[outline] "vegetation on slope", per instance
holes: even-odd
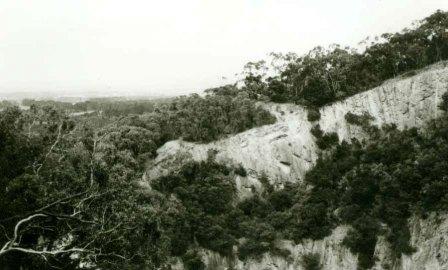
[[[176,225],[166,231],[160,230],[164,225],[179,222],[169,218],[170,209],[177,203],[144,191],[139,185],[147,161],[155,157],[157,148],[167,141],[181,137],[191,141],[209,141],[262,124],[272,123],[275,119],[268,112],[256,106],[254,101],[242,96],[223,95],[219,89],[205,97],[193,96],[179,98],[165,106],[159,106],[150,113],[138,115],[127,115],[133,108],[123,107],[123,115],[96,113],[70,117],[60,109],[67,111],[66,104],[56,103],[58,110],[54,106],[31,104],[29,111],[10,106],[0,111],[0,218],[0,264],[15,269],[32,265],[34,269],[62,268],[75,269],[81,264],[86,268],[118,269],[124,267],[128,269],[153,269],[167,266],[170,256],[185,254],[181,245],[174,244],[169,248],[170,239],[177,239],[180,244],[187,233],[176,231]],[[228,190],[215,191],[226,176],[210,179],[209,190],[194,190],[203,196],[201,204],[208,209],[220,198],[229,202],[230,198],[222,197]],[[201,243],[207,243],[207,237],[219,232],[203,230],[208,225],[200,224],[204,235],[196,239]],[[206,246],[211,249],[225,250],[230,244],[223,243]],[[209,175],[215,175],[222,167],[215,165],[216,169],[207,168]],[[216,212],[228,205],[223,202],[209,217],[214,220]],[[193,266],[198,263],[189,252],[186,258]],[[191,219],[194,213],[185,212],[186,218]],[[237,173],[244,174],[244,168],[236,168]],[[232,184],[226,184],[227,189],[233,190]],[[207,203],[213,197],[214,201]]]
[[[208,142],[219,139],[227,135],[241,132],[257,126],[275,123],[275,118],[270,113],[260,107],[256,106],[253,100],[249,99],[245,93],[240,93],[233,95],[225,93],[226,87],[211,89],[215,92],[204,97],[197,95],[193,95],[176,99],[166,107],[160,110],[159,115],[159,122],[163,129],[170,130],[172,134],[167,135],[171,139],[180,137],[187,141]]]
[[[95,99],[73,104],[65,102],[46,100],[39,101],[35,100],[24,100],[23,105],[34,107],[51,107],[67,113],[80,112],[91,112],[95,115],[100,115],[106,118],[121,117],[127,116],[134,119],[139,119],[140,123],[152,131],[154,137],[158,136],[157,145],[159,146],[167,141],[182,138],[187,141],[200,142],[208,142],[219,139],[227,135],[238,133],[257,126],[275,123],[275,117],[261,107],[257,106],[253,100],[249,99],[246,93],[238,92],[234,86],[225,86],[207,90],[204,98],[196,94],[169,99],[143,100],[130,101],[122,100],[116,101],[105,99]]]
[[[207,142],[260,125],[273,123],[274,118],[254,103],[249,97],[269,96],[273,101],[319,106],[371,87],[388,78],[447,58],[447,13],[437,12],[423,21],[414,29],[383,37],[385,41],[372,44],[362,53],[339,48],[329,51],[318,49],[301,58],[291,57],[281,75],[264,81],[258,75],[248,74],[243,91],[232,85],[209,90],[209,95],[183,97],[162,105],[145,104],[136,111],[126,105],[118,111],[70,117],[49,106],[31,106],[30,110],[22,111],[6,104],[0,112],[0,225],[0,264],[14,269],[32,265],[33,269],[96,267],[107,269],[168,269],[173,256],[178,256],[192,269],[204,268],[197,252],[199,247],[215,251],[226,256],[233,256],[233,245],[238,246],[238,256],[242,259],[258,257],[266,252],[288,257],[288,252],[277,247],[277,239],[291,239],[298,243],[306,238],[319,239],[330,234],[332,229],[341,224],[352,225],[344,243],[351,251],[358,254],[360,268],[369,268],[374,264],[373,252],[378,236],[384,235],[396,257],[413,252],[409,242],[408,218],[415,214],[423,218],[430,212],[446,211],[448,206],[448,119],[446,115],[434,121],[423,131],[412,129],[401,131],[390,125],[379,129],[362,126],[372,134],[369,141],[338,142],[336,134],[324,134],[317,126],[313,132],[323,153],[312,170],[307,173],[305,181],[310,187],[288,184],[282,190],[275,190],[264,176],[260,180],[265,186],[265,191],[241,202],[235,202],[234,174],[245,176],[247,172],[241,167],[231,168],[218,164],[211,158],[203,162],[188,163],[179,170],[154,181],[151,192],[139,186],[146,160],[154,157],[157,148],[168,140],[180,138],[190,141]],[[368,116],[347,115],[347,121],[355,125]],[[448,96],[444,96],[443,109],[448,109]],[[319,119],[316,113],[310,116],[311,122]],[[312,259],[313,268],[317,260]]]
[[[81,261],[88,267],[94,265],[110,269],[126,266],[129,270],[134,265],[144,264],[149,257],[156,256],[151,239],[157,237],[152,230],[152,218],[154,214],[145,195],[134,185],[141,176],[143,167],[143,160],[152,155],[146,132],[137,127],[115,122],[99,125],[95,118],[85,121],[78,119],[78,123],[50,108],[46,107],[22,111],[16,108],[8,108],[0,113],[0,193],[0,223],[2,231],[0,235],[0,265],[14,269],[47,269],[53,267],[68,269],[76,269]],[[142,243],[141,239],[149,239]]]
[[[318,107],[344,98],[379,85],[386,80],[411,71],[425,67],[436,62],[448,59],[448,13],[440,10],[416,24],[397,33],[386,33],[376,38],[372,41],[368,39],[363,42],[366,48],[363,52],[352,48],[335,45],[328,49],[317,47],[301,57],[291,53],[285,55],[281,54],[272,54],[274,65],[270,73],[265,61],[247,63],[244,73],[244,86],[242,90],[248,92],[251,97],[257,99],[267,97],[274,102],[291,102],[308,106],[314,106]]]
[[[235,170],[216,165],[212,160],[200,163],[188,164],[179,171],[155,181],[152,186],[168,198],[173,195],[180,201],[180,208],[189,213],[176,218],[184,227],[167,226],[179,231],[170,238],[176,241],[176,247],[184,247],[180,256],[196,245],[212,250],[226,256],[231,256],[232,244],[237,246],[239,259],[257,258],[267,252],[288,257],[288,251],[278,249],[276,244],[278,239],[290,239],[298,243],[305,239],[320,239],[329,235],[336,226],[346,224],[352,226],[342,244],[358,255],[360,270],[372,267],[375,261],[374,250],[379,235],[384,236],[389,243],[393,257],[400,258],[402,254],[411,254],[415,249],[410,244],[409,219],[413,214],[424,219],[430,212],[448,211],[448,116],[445,114],[420,131],[414,128],[401,131],[392,126],[365,129],[371,136],[369,140],[360,143],[355,137],[350,143],[333,140],[326,146],[315,167],[306,174],[305,182],[312,188],[308,189],[298,184],[287,184],[282,190],[274,190],[267,179],[259,179],[265,186],[264,192],[235,204],[231,203],[234,193],[230,176]],[[357,125],[359,119],[371,119],[368,115],[359,116],[348,114],[348,119]],[[448,108],[448,94],[440,108]],[[219,201],[211,194],[221,194]]]

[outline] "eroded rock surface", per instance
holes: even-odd
[[[262,104],[278,118],[276,124],[259,127],[209,144],[190,143],[179,140],[168,142],[158,150],[158,156],[146,174],[148,181],[174,169],[187,160],[204,160],[207,156],[207,152],[211,149],[217,150],[216,161],[232,164],[242,164],[249,172],[248,177],[236,177],[236,182],[240,199],[250,195],[253,189],[263,188],[257,178],[263,171],[278,188],[286,181],[302,181],[305,174],[315,164],[318,154],[318,149],[310,132],[313,124],[308,121],[306,109],[300,106],[289,104],[270,104]],[[337,132],[340,140],[348,140],[353,137],[360,138],[364,136],[361,128],[347,123],[344,118],[347,111],[360,115],[366,112],[374,117],[373,124],[380,126],[387,123],[396,125],[401,129],[408,127],[420,127],[427,121],[436,117],[441,113],[438,107],[442,94],[448,90],[448,63],[440,63],[426,69],[411,77],[390,80],[378,87],[327,106],[320,109],[321,117],[318,123],[325,132]],[[338,226],[330,236],[318,241],[308,241],[296,246],[286,240],[279,244],[291,252],[289,259],[265,254],[261,260],[238,261],[228,259],[204,250],[203,258],[209,269],[241,269],[257,270],[269,269],[282,270],[303,269],[300,262],[303,254],[320,253],[323,269],[357,269],[357,258],[340,244],[348,228]],[[424,220],[414,218],[410,221],[411,243],[418,250],[410,256],[403,256],[400,261],[394,261],[390,258],[386,241],[380,238],[375,252],[378,259],[374,269],[404,269],[408,270],[427,269],[448,269],[448,220],[446,216],[438,217],[434,216]],[[182,264],[177,264],[175,268],[182,269]]]
[[[215,149],[219,152],[216,157],[218,161],[236,164],[240,163],[254,176],[264,171],[274,183],[280,184],[284,181],[301,181],[304,175],[315,163],[318,151],[315,140],[310,131],[313,125],[307,119],[306,109],[298,105],[269,103],[262,105],[277,117],[277,123],[255,128],[242,133],[207,144],[192,143],[179,140],[168,142],[158,150],[158,156],[148,172],[149,177],[155,177],[168,171],[180,160],[177,156],[181,156],[183,161],[187,159],[202,160],[206,158],[208,149]],[[320,108],[321,118],[318,123],[325,132],[337,132],[341,140],[348,140],[353,137],[362,137],[362,131],[359,127],[348,124],[345,120],[345,113],[350,112],[360,115],[366,112],[375,118],[372,124],[381,125],[387,123],[395,123],[399,128],[419,126],[440,114],[438,107],[442,94],[448,90],[448,67],[446,63],[441,63],[427,69],[412,77],[391,80],[376,88],[356,95],[345,100]]]

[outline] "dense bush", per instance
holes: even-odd
[[[379,235],[383,235],[390,244],[392,254],[396,257],[413,252],[407,220],[414,213],[426,216],[429,212],[448,210],[448,121],[446,114],[434,121],[422,132],[415,129],[400,131],[393,126],[385,126],[367,141],[338,142],[337,136],[324,133],[317,124],[312,132],[325,152],[318,159],[315,167],[306,174],[305,181],[308,187],[297,184],[285,184],[284,188],[276,191],[264,173],[260,177],[264,190],[252,197],[236,203],[234,176],[247,174],[242,166],[229,167],[215,163],[212,155],[204,162],[190,162],[170,174],[154,180],[151,184],[154,191],[150,195],[139,194],[130,184],[140,177],[146,159],[154,156],[158,145],[171,135],[153,119],[154,114],[106,120],[89,116],[77,118],[77,123],[51,109],[32,107],[27,116],[17,109],[7,109],[0,114],[0,165],[5,174],[0,176],[0,184],[8,191],[1,199],[3,220],[14,213],[26,213],[71,191],[89,187],[92,182],[99,192],[118,189],[120,193],[112,193],[101,201],[96,202],[86,218],[97,218],[113,204],[115,220],[107,226],[114,228],[124,216],[130,227],[135,225],[135,230],[127,231],[125,227],[110,237],[121,239],[119,251],[126,256],[137,250],[138,254],[132,261],[132,265],[162,266],[172,255],[181,257],[187,267],[200,269],[203,265],[195,251],[199,247],[217,252],[224,256],[234,256],[233,247],[237,246],[239,259],[257,258],[267,252],[281,256],[289,256],[276,245],[278,239],[290,239],[298,243],[305,239],[320,239],[330,234],[333,228],[341,224],[352,225],[342,244],[358,255],[360,268],[370,268],[374,262],[373,252]],[[96,236],[98,227],[84,227],[78,240],[81,244]],[[112,252],[117,252],[116,246],[101,246],[108,241],[101,237],[94,244]],[[353,123],[364,122],[363,116],[349,115],[347,120]],[[25,243],[36,243],[38,233],[28,234]],[[63,135],[46,159],[46,154],[58,137],[59,130]],[[31,164],[45,160],[38,174]],[[145,245],[136,241],[142,237],[152,240]],[[34,257],[24,256],[20,262],[30,262]],[[110,268],[110,260],[97,263]],[[32,133],[27,132],[34,120],[40,124],[31,127]],[[2,222],[2,226],[9,228],[15,224]],[[61,233],[72,228],[61,226]],[[51,225],[48,220],[38,225]],[[118,267],[123,264],[113,261]],[[62,212],[73,210],[69,207]]]
[[[231,95],[226,91],[217,88],[209,90],[209,94],[203,97],[196,94],[174,99],[170,102],[162,106],[158,106],[153,112],[140,115],[133,118],[133,124],[138,125],[152,131],[156,144],[160,146],[167,141],[182,138],[187,141],[198,142],[208,142],[222,138],[228,135],[238,133],[257,126],[275,123],[275,117],[261,107],[256,105],[254,101],[246,97],[244,93],[240,92],[235,96]],[[236,91],[235,87],[226,86],[221,88],[228,90],[230,88]]]
[[[352,144],[343,143],[335,148],[331,156],[321,156],[315,167],[307,173],[306,181],[314,187],[300,210],[306,209],[307,205],[314,205],[318,202],[323,208],[320,218],[326,218],[326,224],[350,224],[352,227],[343,243],[355,253],[359,253],[359,264],[361,268],[370,268],[374,262],[373,254],[378,235],[383,234],[391,245],[393,255],[400,257],[402,253],[409,254],[414,251],[409,242],[410,236],[407,220],[414,213],[420,213],[423,217],[430,211],[448,211],[448,181],[448,165],[445,152],[448,147],[448,119],[444,116],[429,124],[422,133],[414,129],[400,131],[393,127],[387,126],[380,130],[380,136],[373,137],[366,144],[361,144],[355,140]],[[385,224],[388,229],[381,229],[380,224]],[[321,225],[324,221],[316,219]],[[329,232],[326,228],[322,232]]]
[[[5,109],[11,107],[17,106],[18,105],[14,103],[16,102],[5,100],[1,100],[0,103],[0,110]]]
[[[248,175],[244,167],[228,168],[211,162],[200,164],[185,164],[181,175],[170,175],[154,186],[163,194],[174,194],[165,196],[146,194],[137,186],[148,160],[155,157],[157,148],[167,141],[180,138],[191,141],[207,142],[260,125],[273,123],[276,119],[233,86],[214,89],[205,98],[195,95],[175,99],[165,103],[122,101],[113,102],[105,100],[75,104],[62,102],[24,100],[30,109],[22,111],[8,103],[5,109],[0,109],[0,189],[5,191],[0,200],[0,225],[7,232],[0,237],[0,245],[14,249],[16,244],[7,245],[8,238],[16,223],[32,213],[56,218],[39,218],[23,230],[22,246],[38,248],[52,248],[55,241],[72,234],[74,238],[71,244],[82,246],[87,244],[94,251],[84,256],[78,256],[78,261],[90,263],[94,266],[109,269],[120,268],[123,264],[130,267],[153,269],[165,266],[168,256],[182,256],[196,243],[203,247],[229,256],[235,243],[237,233],[229,232],[231,223],[225,210],[234,208],[234,186],[229,174]],[[18,251],[9,251],[5,257],[0,251],[0,264],[17,268],[37,262],[36,267],[59,267],[67,264],[71,252],[67,252],[44,260],[33,253],[23,257]],[[87,114],[72,114],[80,109],[94,108],[99,111]],[[53,203],[58,206],[43,215],[39,209]],[[61,200],[77,193],[83,194],[67,202]],[[108,252],[114,256],[97,255],[98,252]],[[193,265],[199,265],[197,261],[186,258]],[[73,213],[81,216],[66,220]],[[40,243],[39,237],[45,237],[45,243]]]
[[[267,68],[264,61],[246,64],[244,91],[249,92],[250,97],[257,98],[265,95],[275,102],[292,102],[308,106],[321,106],[344,98],[379,85],[386,80],[411,71],[422,68],[436,62],[448,59],[448,13],[439,10],[412,27],[393,34],[387,33],[378,37],[373,41],[365,40],[366,48],[363,52],[346,47],[346,48],[336,45],[329,49],[317,47],[304,56],[298,57],[293,54],[273,54],[275,62],[283,62],[278,75],[273,77],[263,78]]]
[[[275,119],[269,112],[255,105],[254,101],[248,98],[241,92],[236,96],[225,95],[218,90],[214,90],[216,94],[203,97],[196,95],[175,99],[169,106],[161,111],[164,118],[168,118],[168,125],[166,128],[172,131],[171,137],[174,138],[182,137],[185,141],[206,142],[216,140],[230,134],[238,133],[257,126],[274,123]]]
[[[317,253],[309,253],[311,254],[306,254],[302,256],[302,265],[305,270],[318,270],[322,269],[322,267],[320,263],[320,255]]]
[[[365,112],[361,115],[357,115],[350,112],[348,112],[345,116],[345,120],[350,124],[359,126],[370,125],[370,122],[375,119],[371,116],[371,115],[366,112]]]
[[[182,257],[182,260],[186,269],[187,270],[202,270],[206,269],[205,265],[202,261],[200,256],[196,251],[190,250]]]
[[[33,100],[23,100],[24,105],[37,107],[50,106],[69,113],[83,111],[92,111],[106,118],[123,117],[127,116],[126,121],[131,121],[135,125],[150,130],[157,146],[160,146],[167,141],[182,138],[187,141],[198,142],[209,142],[262,125],[275,123],[275,117],[261,107],[256,105],[254,100],[248,98],[247,93],[239,90],[234,86],[228,85],[221,87],[206,90],[207,95],[203,97],[196,94],[169,99],[141,100],[125,100],[95,99],[73,104],[72,103],[46,100],[41,101]]]
[[[321,115],[319,109],[317,108],[311,107],[313,108],[309,108],[307,112],[307,117],[308,121],[312,122],[317,121],[320,119]]]
[[[225,222],[225,216],[234,206],[232,205],[235,195],[235,188],[233,180],[231,176],[231,172],[227,167],[218,164],[211,160],[198,163],[188,163],[183,166],[178,173],[174,173],[157,179],[151,183],[152,187],[169,198],[173,195],[180,201],[175,202],[178,210],[175,216],[164,215],[163,219],[167,219],[168,222],[164,225],[167,237],[173,241],[172,246],[172,254],[177,255],[183,255],[195,240],[203,247],[220,253],[224,255],[230,255],[235,241]]]
[[[339,138],[337,134],[338,133],[332,132],[328,133],[324,133],[320,127],[320,125],[318,124],[311,128],[310,132],[316,139],[316,143],[319,149],[324,150],[330,149],[332,147],[338,144],[339,142]]]
[[[217,202],[210,195],[209,209],[215,203],[227,206],[212,213],[221,215],[222,219],[211,219],[202,230],[208,232],[199,245],[226,254],[230,253],[223,251],[233,245],[238,245],[238,257],[243,260],[252,257],[256,258],[267,252],[275,253],[279,250],[275,243],[279,239],[290,239],[298,243],[305,239],[321,239],[331,233],[332,229],[341,224],[347,224],[351,226],[342,244],[358,255],[359,269],[368,269],[375,263],[374,252],[378,236],[383,235],[390,244],[392,255],[397,259],[403,254],[411,254],[415,249],[411,246],[408,220],[414,213],[424,218],[430,211],[448,211],[448,157],[448,117],[444,116],[428,124],[424,131],[419,132],[415,128],[401,131],[392,126],[385,126],[367,141],[361,143],[355,139],[350,143],[333,141],[326,154],[320,156],[315,167],[306,174],[305,181],[312,189],[307,189],[297,184],[286,184],[283,189],[276,190],[270,185],[265,173],[259,178],[265,187],[262,193],[246,199],[236,204]],[[311,270],[319,265],[317,260],[310,260]],[[316,128],[318,136],[325,137],[320,129]],[[165,186],[170,186],[171,181],[163,181]],[[204,200],[196,205],[207,205]],[[197,190],[207,190],[205,186]],[[183,196],[175,195],[182,200]],[[208,182],[199,182],[204,185]]]
[[[99,112],[108,117],[129,115],[134,114],[140,114],[154,112],[155,108],[163,104],[168,104],[171,100],[170,98],[165,98],[133,100],[127,100],[124,98],[95,98],[75,103],[52,100],[43,100],[25,99],[22,101],[22,105],[27,106],[50,106],[62,111],[66,111],[67,113],[86,112],[92,112],[90,111]]]
[[[26,268],[30,266],[34,269],[76,269],[80,262],[93,268],[118,269],[125,267],[129,269],[160,266],[160,258],[156,258],[161,246],[153,217],[154,213],[141,189],[136,189],[136,183],[142,176],[145,157],[153,157],[153,148],[148,130],[108,119],[103,119],[99,125],[94,118],[84,119],[73,119],[53,108],[32,106],[29,110],[23,111],[16,108],[8,108],[0,112],[0,210],[0,226],[4,232],[0,236],[0,265],[9,269]],[[75,252],[69,250],[74,247],[86,249],[86,252]],[[44,251],[62,251],[51,256]]]
[[[245,177],[247,176],[247,172],[245,168],[244,168],[242,164],[239,164],[235,169],[235,173],[240,176]]]
[[[446,112],[448,112],[448,92],[445,92],[442,96],[442,101],[440,105],[439,106],[440,109]]]

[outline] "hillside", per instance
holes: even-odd
[[[264,172],[279,185],[282,180],[287,180],[293,182],[301,180],[308,169],[312,167],[317,157],[317,147],[310,131],[313,125],[307,118],[307,110],[299,105],[269,103],[261,105],[277,117],[276,124],[259,127],[207,144],[192,143],[179,140],[170,141],[158,149],[154,167],[149,166],[148,177],[154,177],[172,166],[171,162],[178,155],[190,157],[194,160],[204,160],[209,149],[217,150],[217,160],[234,164],[241,164],[254,175],[258,175]],[[325,132],[336,132],[341,140],[348,140],[353,137],[363,136],[361,128],[348,124],[344,118],[347,111],[360,115],[366,111],[375,119],[373,123],[379,126],[389,123],[395,123],[401,130],[405,127],[418,127],[441,113],[438,107],[442,95],[448,88],[448,62],[443,62],[424,69],[415,76],[390,80],[378,87],[324,107],[320,108],[321,118],[318,123]]]
[[[307,120],[307,110],[299,105],[267,103],[262,105],[277,117],[277,122],[271,125],[259,127],[207,144],[190,143],[180,140],[170,141],[157,150],[158,155],[149,168],[145,177],[150,181],[158,176],[167,174],[189,160],[205,160],[210,149],[216,150],[216,161],[229,165],[241,164],[249,172],[246,177],[236,176],[235,180],[240,200],[252,196],[253,192],[263,190],[263,185],[258,180],[264,172],[278,190],[287,182],[301,182],[306,172],[313,167],[320,152],[310,131],[317,123],[312,123]],[[442,113],[438,107],[442,94],[448,90],[448,67],[446,61],[427,68],[410,77],[402,77],[390,80],[373,89],[321,108],[321,118],[318,122],[324,132],[336,132],[341,140],[349,140],[353,137],[360,139],[366,136],[361,127],[347,123],[344,116],[349,112],[359,115],[368,112],[374,119],[372,124],[379,126],[386,124],[396,124],[399,129],[422,126]],[[237,269],[300,269],[302,254],[319,253],[323,269],[357,269],[357,259],[348,249],[340,246],[348,228],[340,225],[327,237],[316,241],[308,240],[296,246],[292,241],[281,241],[280,245],[291,252],[293,260],[266,254],[260,260],[236,261],[224,258],[217,254],[207,251],[204,255],[204,262],[212,269],[224,269],[231,266]],[[448,258],[442,250],[448,250],[448,219],[432,216],[425,220],[412,217],[410,223],[411,244],[419,249],[410,256],[404,255],[400,262],[393,261],[393,269],[445,269],[448,265]],[[374,268],[382,269],[381,264],[390,262],[388,245],[381,237],[375,249],[375,256],[381,259]]]
[[[438,10],[431,15],[396,33],[387,33],[362,41],[363,50],[334,44],[326,48],[319,46],[300,56],[294,53],[271,53],[269,59],[246,63],[238,81],[204,90],[204,94],[152,100],[103,98],[74,103],[54,100],[23,100],[21,106],[14,102],[1,101],[0,109],[0,269],[46,269],[245,270],[416,269],[448,269],[448,12]]]

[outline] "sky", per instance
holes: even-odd
[[[0,95],[23,92],[73,96],[90,94],[105,95],[178,95],[233,82],[235,73],[241,72],[244,63],[265,58],[269,52],[294,52],[302,54],[318,45],[328,45],[334,43],[353,46],[366,37],[399,30],[439,9],[448,10],[448,0],[212,0],[0,0]]]

